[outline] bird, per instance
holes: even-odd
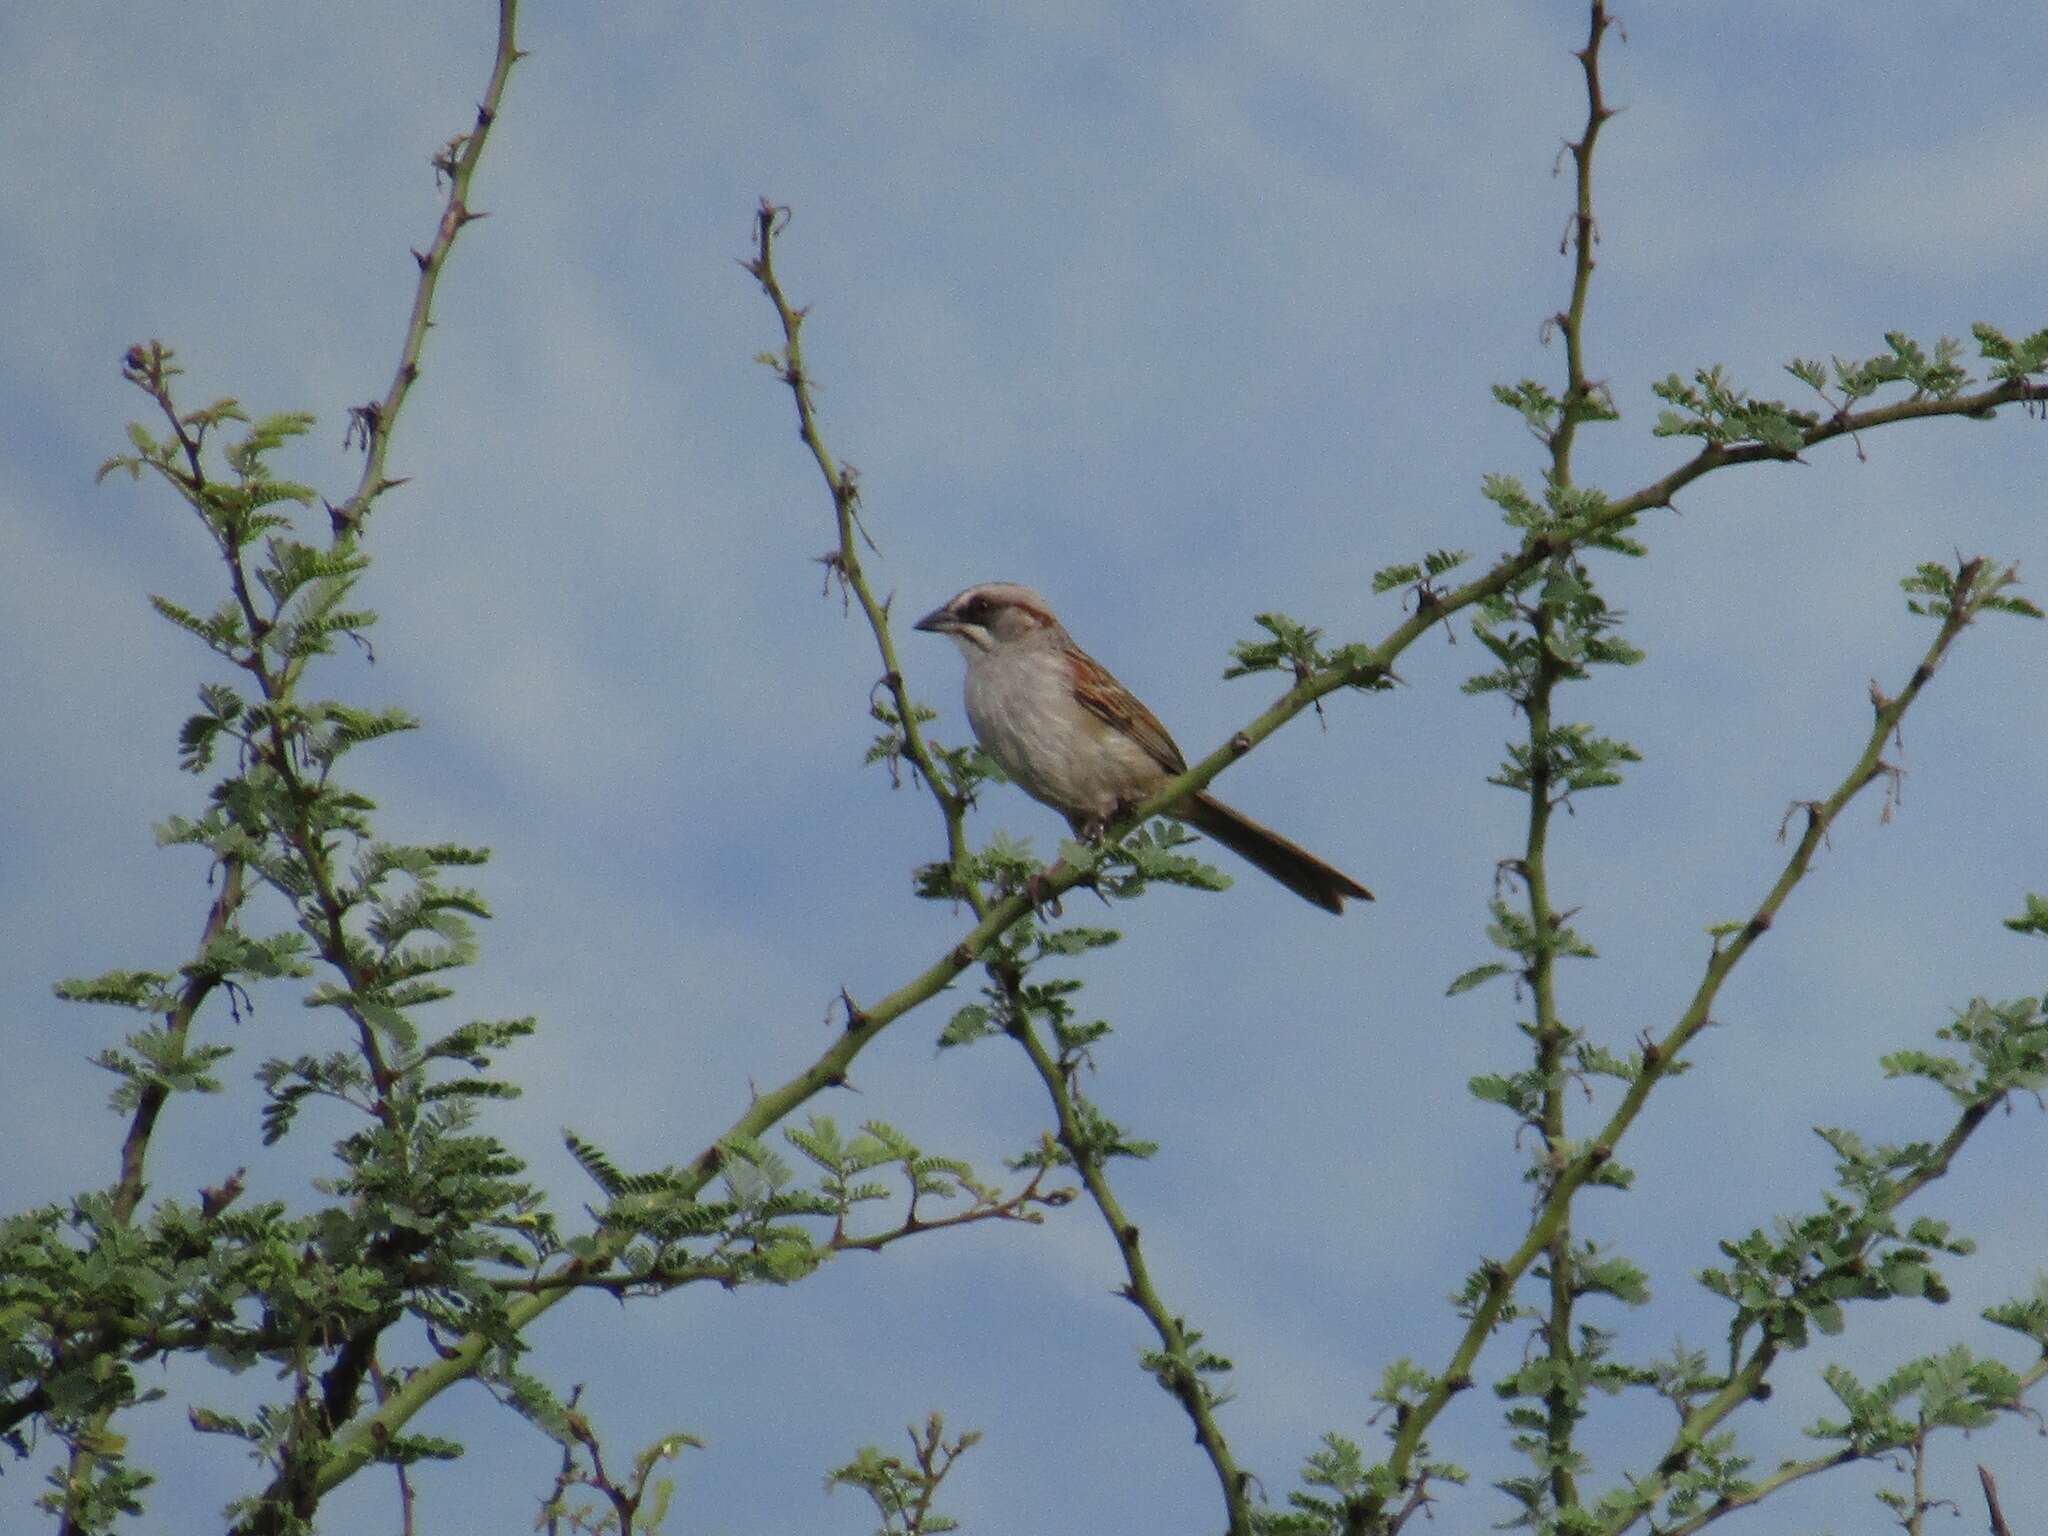
[[[971,728],[984,751],[1025,793],[1063,814],[1077,835],[1095,840],[1114,818],[1187,770],[1182,753],[1153,713],[1096,660],[1079,648],[1036,590],[1012,582],[989,582],[970,586],[916,622],[915,629],[950,637],[966,658],[965,705]],[[1368,889],[1303,848],[1201,790],[1168,808],[1167,813],[1208,835],[1305,900],[1331,913],[1342,913],[1344,898],[1374,899]]]

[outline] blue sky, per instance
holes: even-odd
[[[962,918],[909,899],[908,870],[940,848],[930,806],[862,764],[873,649],[818,583],[830,509],[759,352],[777,342],[773,314],[737,266],[761,195],[795,208],[782,251],[833,448],[861,470],[878,584],[912,617],[974,579],[1030,581],[1198,755],[1265,707],[1271,681],[1221,682],[1228,647],[1275,607],[1346,639],[1378,638],[1399,616],[1369,573],[1434,547],[1505,550],[1481,475],[1540,472],[1534,446],[1488,386],[1561,370],[1539,329],[1566,296],[1559,144],[1578,128],[1581,7],[1069,4],[530,7],[516,74],[392,463],[410,478],[373,524],[376,663],[337,656],[327,686],[415,711],[429,728],[360,759],[390,836],[487,842],[485,960],[464,983],[464,1015],[540,1014],[501,1127],[570,1213],[592,1195],[558,1142],[570,1125],[634,1166],[684,1159],[823,1046],[837,989],[879,996],[954,942]],[[76,7],[11,8],[0,22],[1,659],[14,727],[0,737],[9,1208],[108,1180],[120,1132],[89,1057],[120,1022],[53,1002],[52,979],[185,955],[208,899],[196,860],[153,848],[150,824],[199,800],[172,751],[204,658],[147,610],[146,592],[211,605],[207,548],[166,496],[90,477],[140,407],[117,360],[151,335],[180,348],[189,395],[320,415],[287,469],[338,499],[355,482],[343,412],[384,388],[437,200],[427,157],[467,122],[489,63],[485,6],[215,4],[96,20]],[[1520,845],[1520,805],[1484,783],[1515,720],[1457,687],[1483,654],[1463,631],[1408,652],[1403,692],[1331,701],[1228,774],[1218,789],[1374,886],[1381,900],[1332,922],[1249,874],[1219,897],[1165,891],[1120,914],[1127,940],[1088,968],[1084,1006],[1118,1024],[1091,1091],[1163,1153],[1119,1176],[1165,1294],[1240,1365],[1224,1427],[1276,1499],[1323,1429],[1370,1439],[1366,1396],[1391,1358],[1441,1362],[1455,1335],[1442,1295],[1519,1233],[1525,1202],[1509,1125],[1462,1086],[1519,1060],[1508,991],[1442,994],[1479,960],[1495,863]],[[1648,384],[1715,360],[1760,391],[1797,399],[1787,358],[1874,353],[1884,334],[2039,328],[2048,185],[2029,134],[2048,37],[2030,4],[1646,7],[1610,47],[1589,364],[1625,417],[1582,438],[1581,475],[1622,493],[1671,466]],[[2048,571],[2039,423],[1927,424],[1697,485],[1643,528],[1651,559],[1598,571],[1648,661],[1572,694],[1568,708],[1644,752],[1626,787],[1586,798],[1557,832],[1554,886],[1603,957],[1567,976],[1566,1016],[1616,1047],[1673,1019],[1700,973],[1708,924],[1747,913],[1775,875],[1783,807],[1834,785],[1862,743],[1870,677],[1896,692],[1927,639],[1895,579],[1961,549]],[[839,1263],[797,1290],[559,1306],[537,1330],[535,1364],[587,1402],[617,1447],[692,1430],[673,1531],[868,1530],[855,1496],[819,1494],[825,1469],[934,1407],[988,1434],[948,1487],[971,1531],[1214,1529],[1218,1503],[1176,1408],[1135,1367],[1144,1334],[1099,1221],[1077,1206],[1039,1230],[970,1230]],[[1970,633],[1906,726],[1899,815],[1859,802],[1630,1146],[1639,1190],[1584,1209],[1652,1273],[1656,1306],[1610,1321],[1639,1355],[1725,1325],[1689,1277],[1727,1236],[1812,1204],[1831,1166],[1815,1122],[1901,1140],[1938,1131],[1943,1106],[1876,1069],[1970,998],[2042,991],[2042,950],[1997,926],[2047,880],[2040,827],[2047,633],[2009,620]],[[1955,1304],[1852,1315],[1850,1336],[1793,1360],[1744,1442],[1769,1467],[1828,1406],[1817,1368],[1839,1358],[1870,1375],[1954,1337],[2019,1357],[1975,1312],[2028,1283],[2048,1239],[2038,1108],[1991,1123],[1933,1208],[1983,1244],[1950,1268]],[[1047,1122],[1025,1062],[1000,1042],[936,1058],[937,1006],[885,1035],[828,1113],[887,1119],[991,1174]],[[423,1529],[523,1529],[554,1462],[541,1438],[466,1389],[421,1425],[470,1439],[466,1462],[423,1478]],[[156,1189],[185,1196],[255,1154],[257,1061],[324,1045],[319,1019],[279,1000],[237,1031],[226,1105],[176,1105],[156,1146]],[[234,1447],[183,1431],[193,1380],[173,1373],[169,1401],[135,1428],[163,1472],[150,1526],[201,1529],[247,1476]],[[1476,1474],[1438,1513],[1462,1531],[1506,1516],[1497,1405],[1481,1392],[1456,1403],[1433,1440]],[[2016,1512],[2048,1504],[2038,1440],[2015,1424],[1940,1450],[1937,1485],[1975,1514],[1973,1462],[1993,1464]],[[1861,1472],[1766,1505],[1745,1529],[1859,1528],[1877,1513]],[[963,735],[952,648],[899,634],[913,689]],[[333,1529],[396,1528],[389,1484],[364,1476],[334,1506]],[[1595,1409],[1598,1445],[1639,1452],[1666,1428],[1630,1402]],[[998,791],[975,818],[1053,847],[1052,813]],[[23,1524],[43,1468],[15,1465],[0,1483],[0,1524]],[[313,1159],[259,1164],[264,1193],[300,1191]]]

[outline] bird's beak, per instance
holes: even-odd
[[[919,631],[944,634],[950,634],[958,629],[959,625],[947,606],[941,606],[918,620],[913,627]]]

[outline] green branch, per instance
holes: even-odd
[[[1620,1536],[1653,1508],[1701,1444],[1743,1404],[1759,1394],[1769,1369],[1781,1352],[1780,1341],[1767,1333],[1716,1393],[1685,1416],[1654,1471],[1633,1482],[1629,1492],[1640,1507],[1600,1528],[1601,1536]],[[1785,1484],[1860,1460],[1876,1459],[1911,1444],[1911,1437],[1895,1437],[1804,1461],[1788,1463],[1744,1495],[1728,1495],[1683,1524],[1668,1528],[1662,1536],[1682,1536],[1738,1509],[1751,1506]],[[1900,1181],[1889,1208],[1901,1206],[1949,1172],[1954,1160],[2006,1093],[2001,1089],[1964,1109],[1936,1149],[1911,1175]],[[1876,1234],[1836,1262],[1801,1280],[1789,1300],[1830,1297],[1837,1282],[1861,1269]],[[2048,1374],[2048,1355],[2017,1377],[2020,1396]]]
[[[1246,1492],[1249,1479],[1239,1468],[1213,1412],[1217,1400],[1198,1374],[1195,1344],[1184,1321],[1173,1313],[1156,1289],[1141,1249],[1139,1227],[1129,1219],[1107,1178],[1102,1154],[1084,1122],[1064,1065],[1049,1052],[1033,1026],[1015,974],[998,976],[1005,995],[1009,1034],[1022,1046],[1055,1108],[1058,1143],[1066,1151],[1116,1243],[1128,1280],[1120,1293],[1143,1313],[1160,1341],[1163,1362],[1158,1377],[1188,1414],[1196,1439],[1209,1460],[1222,1493],[1230,1536],[1250,1536],[1251,1514]]]
[[[1593,249],[1599,235],[1594,213],[1592,172],[1595,146],[1600,130],[1615,111],[1606,106],[1599,69],[1602,40],[1611,23],[1603,0],[1592,0],[1588,41],[1576,54],[1584,74],[1588,113],[1581,137],[1569,145],[1575,168],[1575,203],[1569,237],[1574,259],[1573,283],[1567,310],[1557,317],[1565,342],[1567,381],[1559,425],[1551,440],[1554,476],[1560,485],[1571,484],[1571,453],[1578,425],[1584,420],[1612,419],[1614,413],[1589,383],[1584,365],[1583,324],[1594,264]]]
[[[948,787],[924,738],[889,632],[887,607],[874,599],[859,553],[862,541],[873,547],[860,523],[857,477],[850,466],[840,466],[823,441],[800,345],[800,329],[807,312],[789,303],[773,266],[774,240],[787,221],[788,211],[764,199],[756,216],[756,258],[744,264],[774,305],[784,333],[784,351],[763,357],[793,393],[801,434],[833,498],[839,543],[826,560],[829,569],[853,592],[870,626],[884,666],[883,684],[890,692],[905,751],[937,801],[945,825],[950,861],[958,870],[970,855],[964,827],[967,798]],[[1015,974],[1005,970],[995,976],[1009,1004],[1013,1035],[1024,1048],[1052,1100],[1060,1138],[1118,1247],[1128,1277],[1124,1293],[1150,1320],[1169,1362],[1170,1388],[1188,1413],[1222,1487],[1231,1536],[1246,1536],[1250,1529],[1245,1477],[1239,1472],[1191,1362],[1188,1334],[1153,1285],[1138,1244],[1138,1229],[1125,1214],[1107,1178],[1101,1157],[1089,1147],[1065,1076],[1032,1029]],[[977,933],[990,927],[988,899],[974,882],[962,879],[955,885],[982,921]],[[998,937],[1009,925],[1003,921],[989,936]],[[1020,897],[1004,905],[1016,909]],[[1015,916],[1031,910],[1027,902]]]
[[[523,55],[516,44],[517,0],[499,0],[497,34],[491,73],[470,132],[451,141],[434,162],[450,188],[434,237],[426,252],[413,252],[420,272],[396,370],[383,398],[351,410],[352,430],[364,446],[365,462],[356,490],[342,506],[329,508],[333,542],[337,549],[354,543],[376,498],[397,483],[385,474],[391,433],[416,379],[439,281],[460,230],[482,216],[468,206],[472,182],[499,111],[511,69]],[[397,1315],[394,1311],[364,1325],[348,1339],[325,1381],[325,1413],[320,1423],[307,1422],[280,1451],[280,1470],[238,1530],[250,1536],[287,1529],[295,1521],[310,1518],[324,1494],[334,1486],[330,1436],[337,1421],[354,1415],[361,1383],[374,1368],[375,1340]],[[323,838],[313,832],[306,813],[312,790],[300,781],[294,767],[294,745],[273,708],[265,756],[286,786],[297,817],[293,844],[310,875],[324,930],[318,937],[323,957],[342,973],[351,997],[361,991],[362,978],[352,963]],[[393,1080],[370,1022],[356,1006],[345,1010],[357,1027],[360,1047],[373,1075],[379,1116],[388,1129],[398,1129],[389,1094]],[[256,669],[263,692],[272,705],[290,696],[312,652],[288,661],[278,677]],[[250,598],[237,552],[229,560],[259,662],[266,628]]]
[[[1525,706],[1529,741],[1528,826],[1521,871],[1534,950],[1528,976],[1534,1003],[1535,1072],[1542,1087],[1542,1138],[1548,1157],[1558,1157],[1567,1144],[1565,1057],[1570,1035],[1558,1015],[1556,984],[1559,920],[1551,902],[1547,860],[1548,833],[1555,804],[1552,703],[1555,687],[1572,672],[1556,655],[1552,643],[1557,616],[1548,602],[1540,599],[1532,617],[1538,661],[1534,689]],[[1596,396],[1586,374],[1583,329],[1597,238],[1593,196],[1593,155],[1600,129],[1613,113],[1604,103],[1599,54],[1609,22],[1603,0],[1591,0],[1588,41],[1577,53],[1585,83],[1587,114],[1581,137],[1570,145],[1575,167],[1575,205],[1572,217],[1573,278],[1568,308],[1559,318],[1566,351],[1566,384],[1557,427],[1550,440],[1552,485],[1562,489],[1573,485],[1571,456],[1577,430],[1583,420],[1611,419],[1615,413]],[[1544,1323],[1544,1347],[1549,1359],[1564,1368],[1544,1395],[1550,1495],[1560,1509],[1577,1503],[1573,1439],[1580,1412],[1571,1384],[1575,1288],[1570,1207],[1565,1205],[1547,1242],[1548,1308]]]
[[[1558,1171],[1554,1185],[1521,1243],[1508,1258],[1488,1264],[1489,1287],[1447,1364],[1397,1433],[1389,1465],[1398,1482],[1406,1483],[1426,1431],[1456,1393],[1470,1386],[1478,1354],[1501,1317],[1515,1285],[1563,1227],[1577,1192],[1598,1177],[1656,1089],[1682,1060],[1683,1052],[1710,1021],[1712,1006],[1728,976],[1773,923],[1843,809],[1886,770],[1882,751],[1964,628],[2012,582],[2012,572],[1989,573],[1981,560],[1970,560],[1959,569],[1942,627],[1899,696],[1879,702],[1864,748],[1842,780],[1825,799],[1805,802],[1806,828],[1769,891],[1731,941],[1714,952],[1690,1002],[1665,1036],[1644,1045],[1641,1067],[1613,1114],[1592,1140]],[[1748,1396],[1760,1379],[1764,1359],[1751,1380],[1738,1373],[1725,1390],[1728,1409]],[[1358,1508],[1352,1529],[1363,1532],[1384,1503],[1369,1499]],[[1938,1160],[1945,1171],[1952,1146]],[[1916,1190],[1925,1179],[1901,1187]]]
[[[1713,1505],[1679,1523],[1661,1528],[1661,1536],[1691,1536],[1726,1516],[1757,1505],[1786,1486],[1859,1461],[1875,1460],[1907,1447],[1908,1440],[1903,1436],[1892,1442],[1875,1442],[1865,1448],[1848,1447],[1828,1455],[1783,1463],[1776,1471],[1758,1480],[1743,1492],[1724,1496]],[[2019,1392],[2022,1396],[2048,1377],[2048,1356],[2018,1375]]]
[[[888,625],[888,606],[877,600],[866,577],[859,547],[864,542],[874,548],[859,520],[858,475],[851,465],[839,465],[823,440],[801,348],[800,330],[808,311],[789,303],[774,267],[774,240],[787,223],[790,211],[763,198],[756,215],[756,256],[743,263],[774,306],[785,338],[782,354],[763,354],[760,360],[774,369],[791,391],[798,414],[800,435],[820,471],[833,500],[838,540],[835,550],[823,559],[828,568],[857,599],[871,631],[884,668],[882,683],[894,701],[895,726],[901,733],[907,755],[935,798],[943,820],[951,863],[958,865],[969,855],[964,826],[966,802],[941,774],[922,732],[919,709],[910,697]],[[987,915],[982,898],[970,886],[965,893],[977,916]]]
[[[1525,706],[1530,750],[1527,835],[1520,873],[1525,884],[1533,954],[1527,975],[1534,1001],[1534,1044],[1537,1076],[1542,1085],[1542,1135],[1547,1154],[1555,1158],[1567,1144],[1565,1054],[1569,1033],[1558,1017],[1556,986],[1558,920],[1551,905],[1547,863],[1547,838],[1555,803],[1550,745],[1552,694],[1566,672],[1550,648],[1554,619],[1547,605],[1539,604],[1533,617],[1538,655],[1537,687]],[[1567,1367],[1573,1358],[1572,1333],[1574,1304],[1569,1205],[1560,1212],[1548,1240],[1549,1296],[1543,1344],[1551,1360]],[[1562,1378],[1544,1394],[1551,1465],[1551,1494],[1560,1508],[1576,1502],[1576,1484],[1571,1469],[1572,1435],[1578,1416],[1574,1394]]]
[[[819,1258],[850,1252],[878,1252],[912,1237],[990,1221],[1043,1223],[1042,1208],[1063,1206],[1073,1199],[1073,1189],[1041,1189],[1047,1170],[1042,1166],[1016,1195],[998,1198],[992,1189],[969,1208],[937,1216],[923,1216],[916,1209],[918,1194],[913,1187],[910,1211],[899,1224],[884,1230],[860,1235],[848,1234],[841,1223],[814,1251]],[[565,1273],[492,1281],[494,1289],[507,1294],[533,1295],[569,1286],[618,1296],[661,1294],[706,1280],[730,1287],[736,1283],[733,1261],[713,1256],[694,1263],[621,1272]]]
[[[376,497],[404,481],[386,478],[389,436],[420,372],[419,362],[432,318],[433,302],[451,249],[464,226],[487,215],[471,209],[469,200],[472,181],[497,116],[511,69],[525,54],[516,45],[517,0],[498,0],[498,29],[493,68],[470,132],[453,139],[433,160],[437,173],[447,181],[449,191],[432,241],[425,251],[413,251],[419,274],[396,369],[384,396],[351,411],[353,425],[365,448],[365,463],[356,489],[343,505],[329,509],[337,538],[359,532]]]

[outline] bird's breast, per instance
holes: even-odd
[[[968,672],[966,710],[979,743],[1018,786],[1037,799],[1070,816],[1085,819],[1108,817],[1123,803],[1139,798],[1161,779],[1162,770],[1141,746],[1073,697],[1070,669],[1063,654],[1048,652],[1018,656],[990,655]]]

